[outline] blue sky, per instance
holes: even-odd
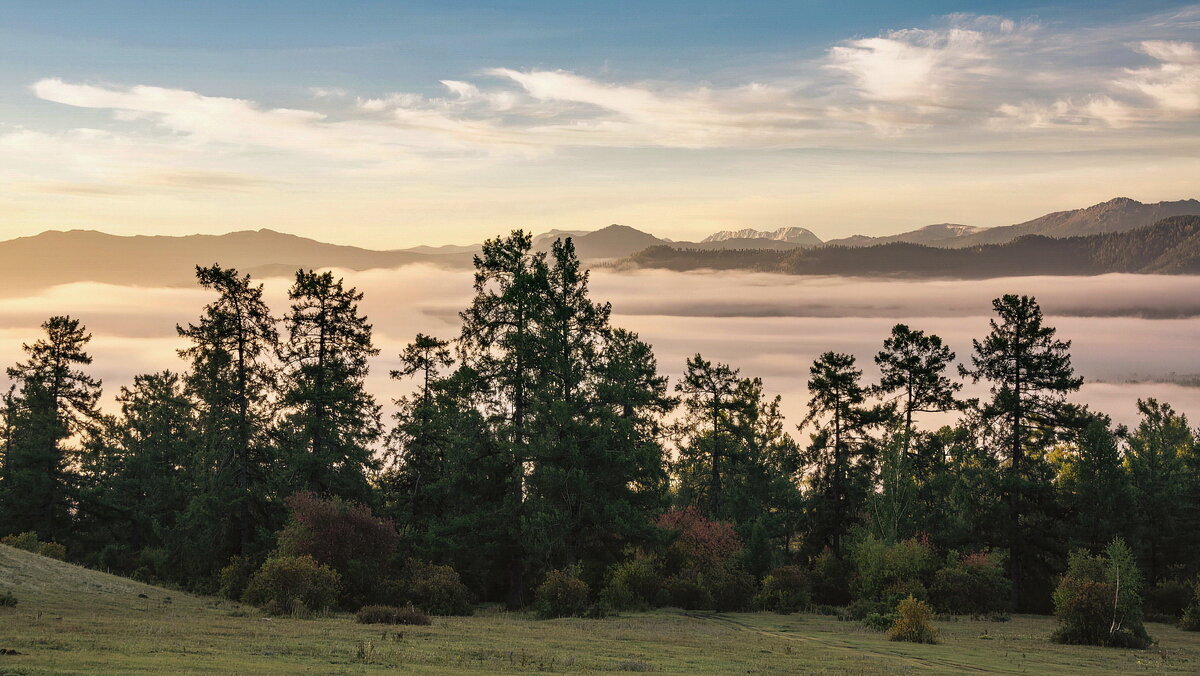
[[[801,225],[827,238],[854,233],[878,234],[944,220],[994,226],[1123,194],[1147,201],[1197,196],[1197,117],[1200,113],[1200,8],[1172,2],[804,2],[797,2],[484,3],[4,2],[0,11],[0,235],[17,236],[51,228],[85,227],[123,233],[219,232],[245,227],[272,227],[331,240],[377,246],[474,240],[507,228],[591,228],[619,221],[676,238],[700,237],[715,229]]]

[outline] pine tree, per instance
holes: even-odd
[[[55,315],[42,324],[46,336],[22,347],[28,359],[8,368],[7,375],[15,382],[4,401],[4,435],[3,490],[0,494],[0,530],[11,532],[35,531],[42,539],[64,540],[71,535],[71,514],[74,507],[77,475],[72,465],[78,450],[67,442],[73,436],[86,436],[98,422],[97,402],[101,392],[101,384],[77,367],[91,365],[92,360],[85,350],[91,337],[77,319]]]
[[[1096,415],[1091,419],[1068,448],[1058,473],[1057,485],[1065,507],[1071,519],[1070,535],[1073,547],[1083,547],[1093,552],[1099,551],[1115,537],[1125,534],[1134,512],[1129,479],[1116,438],[1110,428],[1110,421],[1107,416]]]
[[[365,388],[369,358],[380,353],[372,344],[371,326],[357,309],[363,295],[354,288],[347,288],[329,272],[298,271],[288,295],[293,304],[284,319],[288,340],[279,348],[285,386],[281,402],[286,411],[280,427],[286,450],[285,460],[291,467],[295,489],[364,502],[371,496],[366,474],[377,468],[373,447],[381,433],[380,408]]]
[[[810,510],[815,543],[830,547],[836,556],[841,556],[844,537],[857,516],[873,480],[877,443],[870,435],[870,430],[883,422],[889,413],[886,407],[869,407],[865,404],[868,392],[861,382],[862,371],[855,366],[855,358],[848,354],[825,352],[810,367],[808,412],[799,429],[814,428],[805,458],[810,470]]]
[[[943,374],[955,358],[955,353],[944,345],[940,337],[911,329],[906,324],[897,324],[892,329],[891,334],[884,342],[883,349],[874,358],[881,371],[881,381],[875,390],[884,395],[899,394],[897,410],[902,419],[902,449],[907,454],[911,448],[914,429],[914,413],[938,413],[954,409],[958,404],[954,396],[961,388],[961,383],[952,381]]]
[[[197,437],[192,404],[184,393],[182,380],[176,373],[165,371],[159,373],[136,375],[132,387],[122,387],[116,398],[120,415],[106,417],[103,433],[92,436],[85,450],[83,465],[87,490],[81,501],[81,518],[86,519],[84,529],[104,556],[95,563],[106,568],[131,571],[145,563],[141,554],[149,550],[166,551],[169,559],[159,570],[147,571],[157,575],[182,572],[187,553],[179,550],[174,537],[178,517],[186,508],[189,497],[196,489],[192,464]]]
[[[385,484],[390,495],[391,510],[396,517],[418,529],[427,527],[430,520],[443,513],[452,497],[443,493],[448,450],[454,438],[457,407],[446,397],[442,371],[454,364],[447,341],[419,333],[400,355],[401,368],[390,372],[393,379],[416,378],[418,388],[415,393],[397,400],[396,424],[391,434],[389,449],[391,460],[385,476]]]
[[[676,472],[680,479],[684,502],[688,504],[704,504],[707,517],[718,520],[722,512],[725,474],[729,472],[727,464],[735,452],[736,439],[733,427],[733,416],[738,405],[737,390],[740,382],[739,371],[726,364],[712,362],[698,354],[687,360],[684,378],[674,389],[681,394],[686,416],[681,426],[686,438],[679,448]]]
[[[1186,457],[1191,454],[1195,441],[1185,416],[1179,414],[1169,405],[1150,398],[1136,402],[1142,419],[1130,436],[1126,460],[1135,508],[1133,522],[1137,545],[1151,583],[1162,578],[1171,564],[1182,563],[1187,547],[1183,544],[1185,519],[1187,482]]]
[[[262,297],[262,285],[252,285],[249,275],[239,275],[237,271],[214,265],[195,269],[201,287],[217,292],[218,298],[206,306],[198,323],[177,327],[178,334],[192,343],[178,353],[192,365],[186,376],[186,388],[197,409],[199,436],[196,464],[205,475],[202,487],[189,506],[187,519],[195,547],[209,556],[206,565],[213,570],[232,555],[248,553],[259,536],[259,528],[268,527],[268,472],[277,459],[270,435],[273,425],[276,370],[269,358],[277,351],[278,336],[275,324]]]
[[[503,560],[507,571],[508,602],[512,608],[525,605],[528,545],[524,533],[527,516],[525,505],[527,476],[535,459],[533,447],[533,408],[541,357],[535,325],[544,310],[548,268],[543,254],[533,254],[531,236],[518,230],[509,237],[485,241],[481,254],[475,256],[474,298],[470,307],[461,313],[462,331],[458,344],[460,363],[493,438],[482,450],[500,457],[487,459],[499,462],[508,491],[501,505],[479,505],[504,522],[504,531],[492,534],[504,542]]]
[[[961,373],[976,382],[983,380],[990,382],[992,399],[983,406],[981,415],[984,422],[998,427],[999,451],[1008,461],[1008,485],[1010,569],[1014,607],[1020,607],[1024,567],[1033,553],[1026,551],[1027,540],[1037,534],[1032,520],[1046,516],[1037,512],[1046,504],[1042,497],[1049,490],[1049,470],[1043,454],[1063,429],[1078,424],[1073,409],[1065,401],[1066,394],[1080,389],[1082,379],[1074,375],[1069,353],[1070,341],[1056,340],[1054,328],[1044,325],[1041,308],[1031,296],[1006,295],[992,302],[999,319],[990,320],[991,333],[982,340],[973,340],[972,368],[960,367]]]

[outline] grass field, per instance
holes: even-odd
[[[149,673],[326,674],[366,674],[398,671],[435,674],[517,672],[579,673],[625,671],[664,673],[826,673],[830,674],[973,673],[1086,674],[1146,672],[1200,673],[1200,636],[1157,623],[1148,628],[1159,643],[1146,652],[1058,645],[1045,640],[1054,625],[1051,618],[1018,615],[1008,622],[954,621],[939,623],[944,643],[932,646],[896,643],[857,624],[817,615],[715,614],[667,610],[595,620],[575,619],[540,621],[524,614],[484,610],[471,618],[435,618],[433,626],[386,628],[357,624],[346,614],[314,619],[267,618],[252,609],[226,601],[165,590],[0,546],[0,593],[11,589],[20,601],[15,608],[0,608],[0,648],[21,654],[0,654],[0,674],[145,674]]]

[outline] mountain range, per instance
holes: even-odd
[[[817,275],[973,278],[1032,275],[1090,275],[1110,273],[1200,274],[1200,215],[1168,217],[1152,225],[1125,231],[1059,238],[1027,234],[1005,243],[953,248],[898,242],[863,247],[830,245],[786,251],[709,251],[658,246],[641,252],[621,262],[618,267],[661,268],[680,271],[697,270],[736,270]]]
[[[1035,234],[1042,238],[1020,246],[1050,250],[1054,245],[1041,240],[1135,230],[1172,216],[1200,214],[1200,202],[1194,199],[1146,204],[1124,197],[1081,209],[1052,213],[1020,224],[990,228],[948,223],[926,226],[895,235],[880,237],[855,236],[823,242],[806,228],[789,227],[771,231],[748,229],[717,232],[698,242],[671,241],[628,226],[615,224],[598,230],[554,230],[534,236],[534,248],[546,252],[557,238],[572,236],[579,256],[594,265],[608,261],[626,266],[638,264],[695,267],[702,260],[711,267],[774,266],[787,259],[786,267],[800,269],[810,265],[855,275],[865,269],[896,269],[895,265],[870,266],[864,262],[893,255],[923,269],[939,264],[956,265],[957,257],[937,258],[922,249],[969,249],[1013,242]],[[194,265],[218,262],[258,276],[290,274],[296,269],[333,267],[355,270],[395,267],[415,263],[467,268],[482,245],[423,246],[397,250],[376,250],[328,243],[266,229],[215,235],[160,236],[118,236],[90,230],[52,231],[0,242],[0,294],[11,295],[59,284],[84,281],[151,286],[192,284]],[[1162,271],[1175,271],[1178,267],[1165,266]]]

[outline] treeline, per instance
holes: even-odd
[[[197,268],[197,281],[214,296],[195,322],[180,327],[182,370],[139,375],[116,395],[117,411],[99,411],[101,383],[89,375],[88,332],[76,318],[52,317],[8,374],[13,384],[1,403],[0,532],[65,544],[70,558],[92,566],[265,603],[279,601],[272,585],[305,574],[313,589],[283,597],[311,604],[404,603],[462,612],[473,598],[524,607],[536,599],[573,598],[576,605],[794,608],[804,604],[891,603],[910,594],[949,611],[1046,610],[1073,549],[1099,553],[1119,536],[1129,543],[1139,566],[1167,603],[1185,603],[1200,562],[1200,451],[1187,419],[1163,402],[1140,400],[1141,422],[1131,430],[1068,400],[1083,381],[1032,297],[996,298],[990,330],[962,361],[938,336],[897,324],[874,357],[882,379],[867,383],[854,355],[827,351],[810,366],[808,413],[798,430],[789,428],[761,380],[696,354],[673,388],[638,335],[610,325],[610,305],[594,301],[570,239],[537,254],[527,233],[488,241],[475,261],[474,296],[454,340],[417,335],[391,376],[413,383],[412,393],[385,407],[365,387],[369,359],[379,353],[357,292],[329,273],[298,271],[284,316],[275,318],[252,279],[219,266]],[[990,394],[979,401],[960,397],[963,379],[987,384]],[[950,414],[956,422],[928,431],[925,416]]]
[[[1131,231],[1062,238],[1027,235],[1006,243],[959,248],[945,248],[902,242],[859,247],[834,245],[778,251],[747,250],[715,251],[655,246],[626,259],[625,264],[679,270],[710,269],[746,269],[794,274],[839,275],[896,275],[900,276],[976,278],[1025,275],[1090,275],[1115,273],[1197,274],[1200,270],[1200,216],[1176,216]]]

